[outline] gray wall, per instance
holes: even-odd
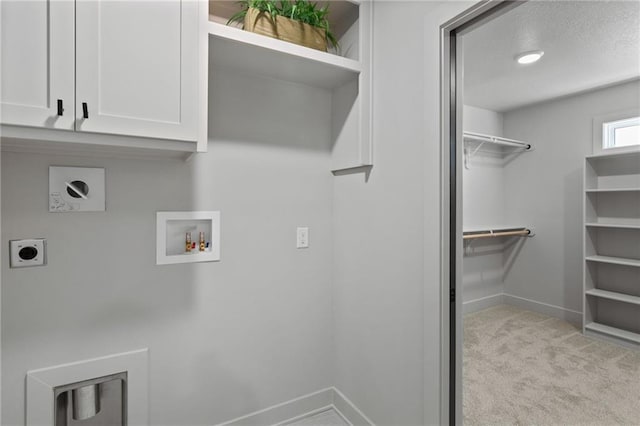
[[[506,196],[505,201],[506,216],[511,220],[536,227],[536,235],[514,251],[505,278],[506,293],[521,298],[557,307],[572,317],[582,310],[582,190],[584,156],[592,153],[592,119],[596,116],[640,106],[640,82],[636,81],[508,112],[504,116],[504,130],[507,137],[528,141],[535,145],[535,150],[520,157],[506,166],[505,171]]]
[[[467,167],[463,168],[463,224],[465,229],[478,229],[488,226],[504,225],[504,157],[501,152],[485,143],[468,162]],[[497,136],[503,136],[503,114],[486,109],[465,105],[463,111],[463,130],[472,132]],[[465,149],[473,152],[478,147],[477,143],[465,144]]]
[[[470,6],[471,2],[408,2],[390,1],[375,3],[374,50],[374,167],[367,183],[361,175],[343,176],[335,179],[334,224],[334,262],[335,384],[375,422],[381,425],[439,424],[440,356],[440,162],[439,105],[440,99],[439,26]]]
[[[465,143],[465,149],[469,154],[467,164],[462,170],[463,188],[463,230],[478,230],[506,226],[504,207],[505,188],[504,169],[506,159],[502,152],[486,144],[480,147],[478,143]],[[487,303],[496,303],[496,296],[500,297],[504,292],[503,239],[472,240],[464,244],[463,275],[463,298],[465,312],[485,307]],[[463,127],[465,131],[498,136],[503,136],[503,114],[489,110],[465,105],[463,112]]]
[[[79,158],[2,153],[2,259],[10,238],[47,237],[49,264],[45,267],[14,270],[2,264],[2,425],[24,425],[25,371],[149,346],[150,350],[150,411],[152,424],[194,425],[213,424],[332,385],[331,278],[332,246],[332,178],[330,171],[330,93],[316,89],[217,71],[211,83],[210,153],[196,156],[191,163],[169,160],[140,160]],[[221,210],[222,220],[222,261],[217,263],[165,266],[155,266],[155,212],[159,210],[193,210]],[[47,212],[48,165],[74,165],[107,167],[107,211],[103,213],[52,214]],[[310,249],[295,250],[295,230],[300,225],[310,226]],[[288,116],[288,125],[275,128],[269,121]]]

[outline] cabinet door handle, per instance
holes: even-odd
[[[64,109],[63,106],[63,101],[62,99],[58,99],[57,102],[57,115],[59,116],[63,116]]]
[[[83,117],[84,119],[88,119],[89,117],[88,110],[88,106],[86,102],[84,102],[82,103],[83,113]]]

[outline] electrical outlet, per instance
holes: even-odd
[[[309,246],[309,228],[307,227],[298,227],[297,230],[297,248],[308,248]]]
[[[35,266],[41,266],[46,264],[46,254],[45,250],[46,246],[46,239],[26,239],[22,240],[10,240],[10,268],[17,268]]]

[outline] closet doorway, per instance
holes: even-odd
[[[447,378],[449,424],[636,424],[640,416],[640,196],[640,2],[606,1],[529,2],[484,2],[443,27],[443,112],[443,134],[447,230],[443,247],[448,254],[447,307],[449,374]]]

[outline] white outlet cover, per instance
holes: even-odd
[[[49,212],[94,212],[105,211],[106,204],[105,187],[105,168],[75,167],[65,167],[51,166],[49,169]]]
[[[46,264],[46,239],[25,239],[21,240],[10,240],[10,268],[18,268],[34,266],[42,266]],[[29,248],[34,251],[35,256],[30,256],[24,259],[20,254],[21,250]]]
[[[296,247],[300,249],[301,248],[308,248],[309,246],[309,228],[307,227],[298,227],[297,230],[297,236]]]

